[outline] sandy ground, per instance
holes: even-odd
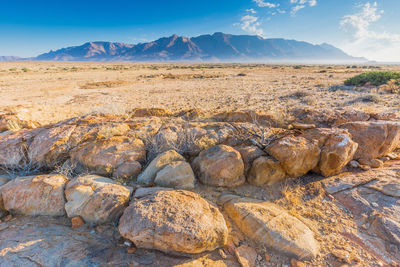
[[[345,79],[367,70],[400,70],[400,66],[368,66],[310,65],[306,66],[284,65],[217,64],[171,64],[110,63],[53,62],[0,62],[0,109],[14,111],[25,119],[32,119],[44,123],[54,122],[67,118],[94,112],[125,114],[134,108],[159,107],[175,110],[194,108],[214,112],[252,109],[264,112],[283,113],[289,109],[300,107],[315,107],[336,108],[347,107],[356,108],[366,111],[394,111],[399,109],[398,95],[387,93],[377,92],[375,88],[369,89],[351,90],[337,86],[342,86]]]

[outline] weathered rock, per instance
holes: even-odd
[[[362,158],[357,161],[362,165],[366,165],[371,167],[372,168],[380,168],[384,166],[384,162],[378,159],[368,159]]]
[[[289,136],[278,140],[274,142],[267,148],[267,152],[279,161],[282,166],[287,174],[292,177],[295,178],[299,177],[305,174],[317,166],[320,158],[320,149],[318,145],[318,141],[314,140],[310,141],[303,137],[293,137]]]
[[[153,159],[143,172],[138,176],[137,181],[137,182],[145,185],[149,185],[153,183],[158,171],[159,171],[167,165],[173,162],[178,161],[185,161],[185,158],[179,154],[174,150],[170,150],[160,154],[154,159]]]
[[[135,177],[140,172],[141,168],[140,162],[144,162],[146,157],[146,152],[144,143],[139,139],[132,138],[121,136],[114,136],[110,138],[86,142],[82,144],[70,151],[71,163],[79,169],[88,170],[93,173],[106,176],[112,176],[116,178],[125,178]]]
[[[323,176],[328,177],[339,173],[343,167],[347,165],[352,159],[358,148],[358,144],[352,141],[349,135],[345,134],[331,135],[326,142],[321,150],[321,156],[320,161],[318,165],[319,170]]]
[[[236,256],[238,261],[242,267],[254,267],[255,265],[256,260],[257,256],[257,252],[252,248],[246,245],[241,245],[241,246],[235,249],[235,256]]]
[[[194,188],[195,178],[193,171],[189,163],[182,161],[177,161],[171,163],[167,165],[157,173],[154,183],[158,186],[165,187],[170,187],[184,189],[190,189]]]
[[[277,182],[282,181],[286,177],[286,173],[278,161],[270,157],[260,157],[254,161],[249,173],[247,180],[251,184],[260,186],[261,185],[270,185]]]
[[[62,218],[36,217],[16,217],[15,219],[8,222],[1,223],[0,240],[0,266],[142,266],[147,265],[155,260],[155,255],[148,251],[145,256],[131,255],[126,253],[126,249],[118,245],[118,241],[113,236],[113,231],[112,227],[107,228],[107,233],[111,231],[111,234],[102,234],[95,231],[90,233],[85,229],[72,229],[68,221]]]
[[[307,131],[301,136],[307,139],[312,141],[317,139],[321,152],[320,159],[318,165],[313,171],[320,173],[324,176],[327,177],[340,173],[341,169],[349,163],[353,158],[358,146],[351,138],[350,134],[345,129],[329,128],[320,128]]]
[[[84,225],[85,223],[81,217],[80,216],[76,216],[76,217],[71,218],[71,224],[72,224],[71,226],[73,229],[78,228]]]
[[[188,191],[180,190],[156,189],[152,188],[149,190],[145,188],[143,189],[138,189],[134,199],[124,213],[120,220],[119,227],[119,231],[122,236],[132,241],[139,248],[157,249],[165,252],[178,253],[200,253],[206,251],[211,251],[224,245],[227,240],[228,230],[224,218],[217,208],[211,205],[197,194]]]
[[[268,202],[261,202],[256,200],[226,195],[221,197],[221,202],[223,203],[224,209],[229,216],[241,230],[245,234],[254,241],[261,245],[264,245],[286,254],[292,255],[300,259],[306,259],[315,257],[319,250],[317,241],[314,239],[313,232],[302,222],[298,219],[290,215],[284,210],[275,204]]]
[[[197,158],[193,162],[193,168],[199,179],[204,184],[214,186],[234,187],[242,184],[245,182],[244,169],[244,165],[240,153],[231,147],[224,145],[218,145],[201,152]]]
[[[58,165],[67,159],[69,150],[67,143],[70,136],[76,127],[75,125],[70,125],[66,124],[58,127],[54,127],[43,130],[36,135],[33,140],[29,147],[28,156],[31,162],[35,165],[41,167],[53,168],[54,166]]]
[[[17,178],[0,187],[0,192],[4,205],[5,209],[12,213],[35,216],[36,215],[61,216],[65,214],[64,205],[65,204],[64,191],[65,185],[67,178],[62,175],[42,175],[38,176],[34,176]]]
[[[104,177],[93,175],[87,175],[78,177],[68,183],[65,190],[65,194],[67,201],[65,207],[68,217],[72,218],[78,216],[82,217],[85,222],[100,223],[113,222],[121,215],[124,209],[128,204],[131,191],[127,187],[115,184],[113,180]]]
[[[238,146],[234,148],[240,153],[244,164],[245,173],[246,175],[251,168],[254,160],[260,157],[265,155],[265,152],[263,151],[259,148],[255,146]]]
[[[358,149],[354,157],[356,159],[374,159],[382,157],[387,155],[399,146],[400,134],[400,122],[388,121],[369,121],[367,122],[356,122],[346,123],[339,126],[340,127],[348,130],[351,134],[354,141],[359,144]]]
[[[34,138],[38,133],[44,129],[41,128],[30,130],[21,130],[17,132],[5,135],[6,136],[0,136],[0,165],[5,168],[12,169],[19,169],[17,168],[25,169],[29,168],[30,161],[26,156],[28,149]]]

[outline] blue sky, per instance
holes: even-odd
[[[88,41],[114,41],[132,43],[144,42],[175,34],[189,36],[218,32],[237,34],[259,34],[266,38],[278,37],[301,40],[316,43],[328,42],[355,56],[364,56],[370,59],[385,61],[400,61],[400,0],[237,0],[203,0],[199,1],[181,0],[159,0],[147,1],[129,0],[97,1],[87,0],[19,0],[7,1],[0,1],[0,55],[34,56],[52,49],[81,44]]]

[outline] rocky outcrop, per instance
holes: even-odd
[[[160,154],[154,159],[153,159],[143,172],[138,176],[137,181],[137,182],[145,185],[149,185],[153,184],[157,174],[160,170],[169,164],[170,164],[177,161],[185,161],[185,158],[179,154],[174,150],[170,150]]]
[[[193,160],[193,168],[199,179],[203,184],[214,186],[233,187],[241,185],[245,182],[244,169],[244,165],[240,153],[231,147],[224,145],[217,145],[201,152],[198,157]]]
[[[162,187],[171,187],[181,189],[193,189],[195,182],[195,177],[192,169],[189,163],[182,161],[176,161],[169,164],[162,169],[158,172],[154,181],[155,185]]]
[[[29,215],[33,216],[38,215],[57,216],[61,216],[65,214],[64,205],[65,205],[64,190],[67,178],[62,175],[41,175],[37,176],[23,177],[15,179],[0,187],[0,195],[3,201],[4,207],[7,211],[16,214]]]
[[[285,171],[290,177],[296,178],[301,176],[307,173],[318,165],[319,160],[321,151],[316,140],[309,140],[303,137],[298,137],[288,136],[274,142],[269,146],[267,147],[266,151],[271,155],[278,160]]]
[[[115,178],[121,178],[125,179],[137,176],[141,170],[141,166],[140,162],[144,162],[146,158],[146,152],[144,143],[139,139],[132,138],[121,136],[115,136],[105,139],[101,139],[81,144],[70,152],[71,162],[74,165],[79,169],[87,170],[98,175],[111,176]]]
[[[400,122],[388,121],[370,121],[366,122],[355,122],[347,123],[340,125],[340,128],[347,129],[351,134],[354,141],[359,144],[357,151],[354,157],[356,159],[374,159],[379,158],[385,156],[390,153],[399,146],[400,142]]]
[[[109,222],[114,222],[122,213],[124,209],[128,204],[131,191],[125,186],[115,184],[115,182],[111,179],[95,175],[88,175],[78,177],[69,182],[65,190],[65,194],[67,202],[64,207],[69,218],[79,216],[86,222],[99,224]]]
[[[257,243],[274,249],[280,252],[294,256],[300,259],[314,258],[318,254],[319,246],[317,242],[314,238],[313,232],[300,220],[290,215],[284,210],[275,204],[268,202],[261,202],[256,200],[230,195],[221,196],[221,200],[225,211],[240,229],[247,236]]]
[[[277,182],[281,181],[286,178],[286,173],[278,161],[270,157],[258,157],[253,163],[248,175],[247,180],[250,184],[261,186],[262,185],[271,185]]]
[[[157,249],[169,253],[188,253],[195,254],[213,250],[224,245],[227,240],[228,230],[224,218],[217,208],[210,204],[197,194],[185,190],[147,189],[138,189],[135,194],[135,198],[126,210],[120,220],[119,227],[119,231],[122,236],[130,240],[139,248]]]
[[[0,133],[7,131],[17,131],[23,129],[33,129],[39,127],[39,123],[35,122],[36,121],[23,120],[21,119],[17,116],[13,114],[3,114],[1,115],[0,116]]]

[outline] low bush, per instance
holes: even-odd
[[[363,86],[367,84],[378,86],[386,84],[391,80],[395,80],[400,79],[400,72],[384,71],[372,71],[370,72],[366,72],[353,77],[345,81],[344,84],[347,86]]]

